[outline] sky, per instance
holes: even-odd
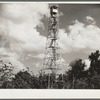
[[[14,67],[14,72],[16,73],[21,70],[29,68],[33,73],[37,74],[39,71],[43,66],[43,61],[46,43],[46,39],[48,32],[48,26],[49,12],[48,3],[1,3],[0,6],[0,59],[3,59],[3,61],[12,63]],[[63,71],[64,71],[68,69],[68,64],[72,61],[79,58],[83,59],[86,63],[89,68],[89,64],[88,55],[92,52],[100,49],[100,44],[99,46],[100,41],[99,36],[100,38],[100,22],[99,18],[100,14],[100,5],[98,4],[59,4],[59,33],[58,31],[59,40],[60,52],[62,60],[62,67]]]

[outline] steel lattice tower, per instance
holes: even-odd
[[[49,74],[48,83],[48,88],[51,88],[50,79],[50,78],[52,74],[56,76],[57,74],[58,69],[59,71],[60,65],[60,61],[61,59],[60,54],[59,52],[60,48],[58,44],[58,36],[59,22],[58,7],[58,5],[54,4],[50,4],[49,7],[50,11],[49,24],[48,29],[48,33],[46,47],[44,62],[42,73],[47,73]]]

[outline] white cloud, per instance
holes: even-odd
[[[22,3],[15,4],[17,3],[10,3],[6,4],[2,4],[2,8],[0,20],[0,36],[4,38],[0,41],[1,42],[3,42],[0,45],[2,47],[0,50],[1,53],[0,56],[4,57],[5,55],[8,56],[9,60],[13,62],[14,62],[15,65],[19,65],[20,69],[24,68],[24,66],[20,61],[19,63],[19,58],[22,57],[22,54],[26,54],[28,53],[32,56],[31,57],[36,57],[40,59],[43,59],[43,54],[46,43],[46,37],[40,35],[40,34],[36,29],[37,26],[42,26],[43,28],[43,24],[41,21],[44,15],[47,16],[49,15],[48,4],[40,3],[27,3],[29,4],[24,3],[20,4]],[[100,28],[96,26],[95,20],[90,16],[87,16],[86,19],[87,24],[80,22],[77,20],[75,20],[73,25],[68,26],[69,32],[70,33],[66,33],[64,29],[60,29],[59,31],[59,35],[60,39],[59,44],[61,48],[61,53],[69,53],[84,50],[84,52],[89,52],[92,50],[100,49],[100,44],[99,46],[100,38],[99,40],[100,34]],[[33,61],[34,65],[38,66],[42,65],[38,63],[37,64]],[[30,56],[26,55],[27,56],[23,59],[30,57]],[[63,61],[64,63],[64,58]],[[66,67],[66,62],[65,65]]]
[[[45,55],[46,54],[39,54],[35,56],[33,56],[33,57],[41,59],[44,59]]]
[[[0,20],[0,38],[3,38],[1,39],[0,40],[0,50],[1,54],[0,55],[2,59],[9,61],[15,65],[16,70],[22,69],[25,68],[23,64],[20,62],[20,58],[25,56],[22,55],[27,53],[28,52],[33,54],[34,56],[34,52],[37,52],[41,54],[42,51],[44,50],[46,39],[45,37],[40,35],[40,34],[36,29],[37,26],[42,26],[43,28],[43,23],[41,21],[44,15],[48,17],[49,13],[48,8],[48,4],[46,3],[12,3],[6,3],[2,4],[2,6]],[[27,58],[27,54],[26,56],[25,58]]]
[[[89,51],[94,50],[100,49],[100,44],[99,46],[100,40],[100,28],[95,25],[97,24],[91,24],[87,25],[83,24],[85,23],[79,22],[77,19],[74,24],[69,26],[69,33],[66,33],[65,30],[61,29],[60,29],[59,33],[60,41],[60,46],[62,50],[62,52],[68,53],[69,52],[74,52],[72,51],[76,52],[77,50],[77,52],[81,50],[87,50],[85,51],[91,50]]]
[[[95,24],[96,23],[94,19],[95,18],[93,18],[90,16],[86,16],[85,20],[86,18],[86,22],[88,22],[90,24]]]
[[[14,73],[18,73],[17,72],[24,69],[25,70],[26,70],[25,66],[19,61],[18,62],[19,56],[16,54],[18,53],[12,52],[4,48],[0,48],[0,60],[4,61],[3,62],[4,64],[5,62],[5,64],[10,62],[14,68]]]
[[[90,66],[90,62],[87,58],[85,61],[84,59],[85,65],[86,65],[85,70],[88,70]]]
[[[19,3],[21,4],[11,3],[13,4],[3,4],[3,11],[2,15],[5,19],[8,26],[9,27],[6,27],[9,32],[10,44],[11,49],[14,51],[16,50],[17,51],[22,51],[23,53],[23,49],[25,51],[34,51],[38,50],[39,51],[38,47],[39,49],[40,47],[40,52],[44,46],[46,39],[46,38],[42,36],[41,37],[39,32],[37,32],[36,27],[36,26],[40,26],[44,24],[41,21],[41,20],[45,14],[46,15],[48,16],[48,4],[42,4],[42,6],[39,2],[39,4],[33,3],[27,4],[21,3],[23,4]],[[21,49],[18,49],[19,48]]]

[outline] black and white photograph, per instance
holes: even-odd
[[[75,4],[59,3],[37,2],[26,3],[28,2],[22,3],[23,2],[16,3],[0,3],[0,89],[66,89],[64,90],[71,89],[100,89],[100,4]]]

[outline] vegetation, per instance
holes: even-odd
[[[55,74],[41,74],[41,72],[38,76],[30,74],[29,71],[21,71],[19,72],[15,75],[12,74],[13,68],[13,67],[10,62],[9,65],[5,64],[4,63],[3,65],[1,60],[2,67],[0,69],[0,88],[11,89],[45,89],[49,88],[60,89],[100,89],[100,58],[99,60],[100,54],[98,50],[97,51],[90,54],[88,58],[90,61],[90,65],[89,69],[85,70],[86,65],[85,64],[82,60],[82,59],[75,60],[70,63],[69,65],[71,68],[63,74],[61,74],[57,77],[55,77]],[[48,77],[51,80],[49,81],[48,82]],[[13,76],[15,77],[12,77]]]

